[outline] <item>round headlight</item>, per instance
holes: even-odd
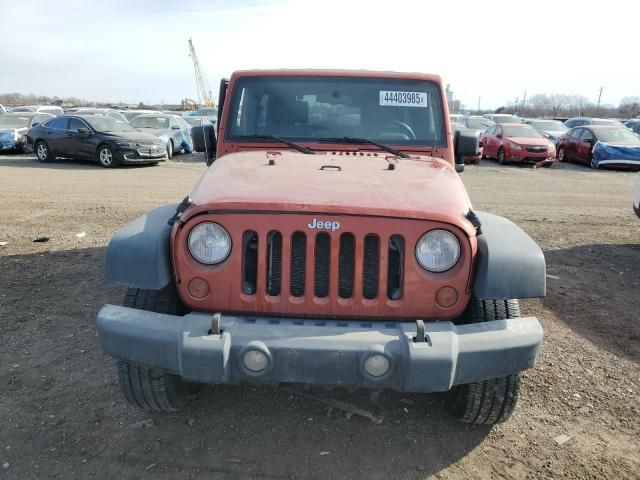
[[[445,230],[432,230],[421,237],[417,243],[415,252],[418,263],[425,269],[431,272],[443,272],[448,270],[456,264],[460,255],[460,245],[455,235]]]
[[[230,252],[232,246],[230,236],[226,230],[218,224],[210,222],[205,222],[198,225],[191,230],[188,239],[188,245],[191,255],[200,262],[206,264],[217,264],[226,259]]]

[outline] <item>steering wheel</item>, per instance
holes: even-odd
[[[386,129],[400,130],[409,137],[410,140],[416,140],[416,135],[412,128],[407,124],[398,120],[394,120],[389,124],[382,128],[382,131],[388,130]]]

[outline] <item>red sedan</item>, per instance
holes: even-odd
[[[527,163],[545,165],[550,165],[555,159],[556,153],[555,146],[531,126],[524,124],[497,124],[481,135],[484,157],[496,158],[500,164],[517,163]]]

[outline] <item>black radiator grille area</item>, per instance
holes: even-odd
[[[302,232],[296,232],[292,235],[291,242],[291,268],[290,291],[291,295],[295,297],[302,297],[305,292],[306,260],[306,234]]]
[[[396,300],[400,299],[402,295],[404,254],[404,240],[400,235],[395,235],[389,238],[388,251],[387,291],[387,297],[392,300]]]
[[[378,296],[379,280],[379,239],[377,235],[370,234],[365,237],[364,244],[363,275],[363,297],[366,299],[374,299]]]
[[[345,299],[353,297],[355,267],[355,238],[353,234],[349,233],[345,233],[340,236],[339,261],[339,270],[338,274],[339,280],[339,296]]]
[[[266,272],[267,276],[266,281],[266,286],[267,294],[273,296],[280,295],[281,291],[282,267],[282,234],[279,232],[273,231],[268,234],[267,241],[267,265]]]
[[[314,253],[315,258],[314,260],[315,266],[314,270],[315,288],[314,290],[316,297],[323,298],[327,297],[329,293],[330,279],[331,240],[330,234],[322,232],[316,236],[315,250]]]
[[[242,265],[243,271],[242,277],[243,281],[243,285],[242,285],[244,293],[252,295],[256,293],[257,285],[258,253],[258,236],[256,232],[252,231],[248,231],[243,234],[243,261]]]
[[[388,299],[395,300],[402,298],[404,278],[405,240],[401,235],[393,235],[382,242],[378,235],[371,233],[359,238],[349,232],[340,235],[322,231],[309,239],[304,232],[293,232],[289,238],[279,231],[272,230],[259,240],[262,235],[252,231],[244,232],[242,242],[242,289],[245,294],[254,295],[258,290],[258,282],[266,282],[262,287],[268,296],[280,296],[283,292],[283,280],[288,279],[288,293],[294,297],[304,297],[310,290],[317,298],[327,298],[336,286],[339,298],[348,299],[360,297],[369,300],[378,299],[381,286]],[[337,271],[332,271],[332,249],[338,249],[333,252],[334,263],[337,259]],[[382,263],[381,252],[386,252],[386,260]],[[286,272],[283,266],[287,257],[289,261]],[[361,278],[356,278],[356,270],[361,274]],[[309,278],[314,285],[307,285]],[[308,252],[313,257],[308,259]]]

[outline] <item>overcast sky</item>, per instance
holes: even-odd
[[[581,94],[596,102],[600,85],[604,86],[602,103],[617,104],[623,96],[640,95],[640,69],[635,52],[640,5],[630,1],[516,0],[424,1],[276,0],[108,0],[0,0],[0,93],[16,92],[78,97],[101,101],[152,102],[177,103],[184,97],[196,98],[194,74],[186,40],[191,36],[210,86],[216,92],[219,79],[237,69],[254,68],[306,67],[412,71],[440,74],[467,108],[476,108],[481,95],[483,108],[495,108],[519,97],[541,93]]]

